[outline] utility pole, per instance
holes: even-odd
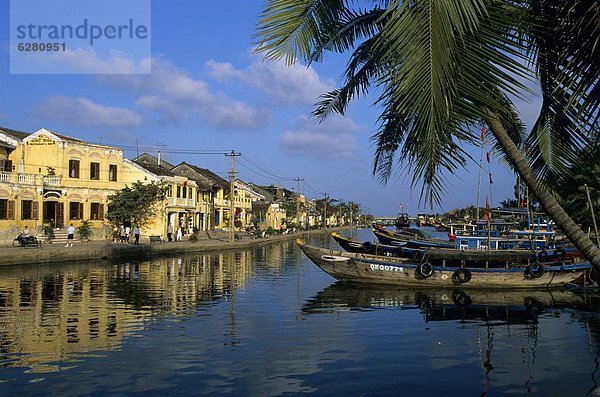
[[[296,195],[297,193],[296,202],[296,213],[297,225],[299,228],[303,225],[299,224],[301,223],[300,212],[300,182],[305,180],[302,178],[298,177],[293,180],[297,182],[297,186]]]
[[[234,195],[234,187],[235,173],[236,175],[235,168],[235,157],[241,156],[241,153],[235,153],[233,149],[230,153],[225,153],[225,157],[231,157],[231,168],[229,173],[230,191],[230,206],[229,229],[229,235],[228,242],[234,242],[234,220],[235,216]]]
[[[324,207],[324,218],[323,222],[324,228],[325,230],[327,227],[327,211],[328,197],[327,193],[324,193],[325,198]]]

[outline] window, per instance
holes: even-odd
[[[80,161],[78,160],[69,160],[69,177],[74,178],[79,178],[79,169]]]
[[[100,220],[104,219],[104,209],[103,204],[99,203],[91,203],[90,214],[90,218],[93,220]]]
[[[25,220],[34,219],[38,219],[38,203],[31,200],[22,200],[21,203],[21,219]]]
[[[12,164],[12,160],[0,159],[0,171],[2,171],[11,172],[13,169]]]
[[[172,185],[168,185],[167,194],[168,197],[173,197],[173,192]]]
[[[191,198],[193,197],[193,191],[191,187],[187,188],[189,189],[188,197]]]
[[[15,204],[14,200],[0,199],[0,219],[10,220],[14,220],[14,208],[15,208],[14,204]]]
[[[70,202],[69,207],[69,219],[72,220],[78,220],[83,219],[83,203],[77,202]]]
[[[110,164],[109,167],[109,181],[117,181],[117,165],[113,164]]]
[[[181,186],[177,186],[177,196],[175,197],[180,198],[181,196]]]
[[[93,180],[99,180],[100,178],[100,163],[95,162],[91,162],[90,165],[90,179]]]
[[[183,193],[182,191],[183,198],[187,198],[187,189],[184,185],[183,189]]]

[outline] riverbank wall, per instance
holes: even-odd
[[[147,259],[152,257],[171,256],[195,253],[206,253],[218,251],[227,251],[236,250],[271,244],[310,235],[327,234],[335,230],[341,230],[345,228],[335,228],[337,229],[313,230],[272,236],[265,238],[246,238],[231,243],[224,237],[209,237],[201,238],[196,242],[184,241],[180,242],[146,243],[137,245],[133,244],[127,244],[109,243],[102,241],[76,242],[72,247],[66,247],[61,244],[45,244],[40,248],[26,248],[7,246],[1,247],[2,253],[0,257],[0,266],[60,263],[73,261],[102,260],[114,261],[119,260]]]

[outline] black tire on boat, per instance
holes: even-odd
[[[563,258],[565,253],[563,249],[557,249],[555,252],[555,254],[556,258],[561,259]]]
[[[468,282],[471,280],[472,276],[471,272],[467,269],[464,268],[460,268],[455,271],[452,276],[453,280],[460,284],[463,284]]]
[[[527,269],[527,274],[532,278],[538,278],[544,275],[545,273],[545,269],[543,264],[539,263],[535,263],[530,265]]]
[[[428,262],[422,262],[424,263],[420,263],[416,268],[416,271],[418,275],[422,278],[428,278],[432,276],[433,274],[433,266]]]
[[[365,253],[371,253],[373,248],[372,243],[368,241],[365,241],[363,244],[363,249]]]

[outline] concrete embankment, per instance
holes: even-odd
[[[177,255],[241,249],[280,242],[311,234],[328,234],[335,229],[307,231],[256,239],[247,237],[239,241],[229,243],[226,238],[203,238],[196,242],[185,241],[181,242],[167,242],[159,244],[142,244],[138,245],[130,244],[107,243],[103,241],[77,242],[71,247],[66,247],[61,244],[45,244],[40,248],[23,248],[8,246],[2,247],[2,255],[0,255],[0,265],[15,265],[53,263],[104,259],[108,260],[131,259],[146,259],[152,257]]]

